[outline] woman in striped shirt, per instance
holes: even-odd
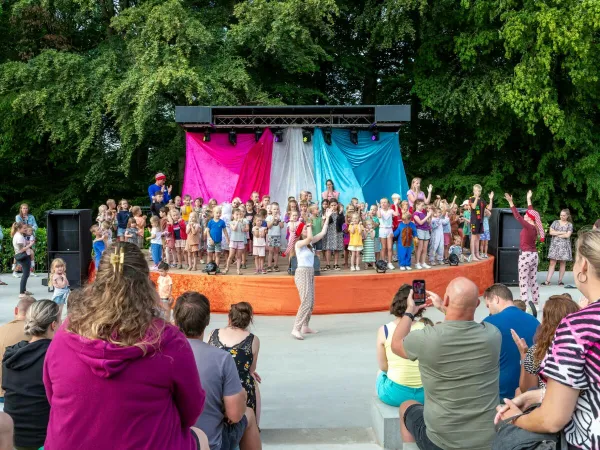
[[[590,300],[589,305],[563,319],[557,329],[552,343],[542,363],[540,374],[547,384],[547,388],[528,392],[519,396],[512,400],[505,400],[506,405],[499,406],[496,421],[509,419],[516,416],[533,404],[542,401],[541,406],[528,414],[517,417],[512,423],[519,428],[535,433],[557,433],[563,430],[569,449],[595,450],[600,448],[600,300],[600,238],[600,229],[581,233],[576,246],[577,253],[573,269],[577,287],[586,298]]]

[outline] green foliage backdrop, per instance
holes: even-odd
[[[0,161],[5,180],[0,185],[1,215],[6,226],[23,200],[30,203],[37,218],[48,208],[95,207],[107,198],[142,199],[154,172],[163,170],[178,188],[179,162],[184,153],[183,131],[174,123],[174,105],[333,104],[412,104],[412,122],[401,129],[401,143],[408,177],[420,176],[441,195],[465,197],[474,183],[480,182],[486,191],[512,192],[523,205],[525,190],[534,189],[534,203],[550,222],[564,206],[571,208],[577,229],[600,217],[600,3],[596,0],[460,0],[128,0],[91,2],[87,0],[6,0],[0,4]]]

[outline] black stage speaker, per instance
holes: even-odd
[[[495,282],[507,285],[518,285],[518,265],[520,234],[522,226],[514,217],[510,208],[494,208],[489,221],[490,227],[490,239],[488,248],[488,252],[495,257],[494,277]],[[519,214],[524,214],[527,209],[518,209]]]
[[[295,275],[295,271],[297,267],[297,260],[296,256],[293,256],[290,261],[291,265],[288,269],[288,274],[291,275]],[[320,260],[317,256],[314,259],[314,275],[316,276],[320,275]]]
[[[47,211],[47,237],[48,271],[52,262],[55,258],[60,258],[65,261],[67,269],[67,275],[71,288],[81,287],[88,279],[88,268],[91,260],[92,246],[92,235],[90,231],[92,224],[92,210],[86,209],[73,209],[71,210],[55,210]]]

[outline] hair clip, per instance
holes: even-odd
[[[119,248],[115,248],[115,253],[110,256],[110,262],[113,267],[113,270],[116,275],[117,272],[122,273],[122,270],[124,262],[124,249],[121,247],[117,247]]]

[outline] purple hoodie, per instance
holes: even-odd
[[[51,410],[44,450],[110,450],[125,449],[148,450],[196,450],[196,444],[191,429],[203,410],[205,397],[191,348],[185,336],[175,327],[157,319],[155,324],[162,329],[159,349],[149,347],[145,356],[139,347],[123,347],[100,340],[91,340],[67,331],[64,324],[56,334],[47,352],[44,367],[44,383]]]

